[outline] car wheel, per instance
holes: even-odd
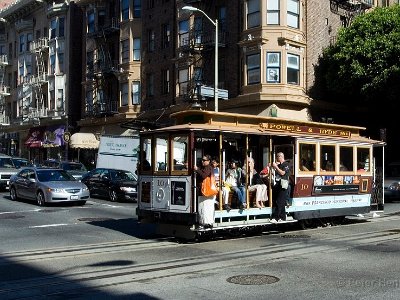
[[[17,192],[16,191],[15,187],[11,187],[10,192],[10,197],[12,201],[14,201],[18,200]]]
[[[45,204],[45,198],[43,192],[39,191],[37,194],[37,202],[38,206],[45,206],[46,202]]]
[[[110,189],[109,194],[110,201],[114,202],[117,201],[117,195],[115,191],[116,190],[111,190]]]

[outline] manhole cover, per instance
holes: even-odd
[[[96,217],[98,218],[94,217],[93,218],[87,217],[89,218],[79,218],[78,221],[88,222],[92,222],[107,221],[113,220],[115,219],[109,218],[104,218]]]
[[[0,219],[18,219],[23,218],[26,216],[14,214],[2,214],[1,216],[0,214]]]
[[[311,237],[308,235],[303,235],[291,234],[288,234],[280,236],[283,238],[287,238],[302,239],[307,239]]]
[[[268,275],[260,275],[255,274],[251,275],[241,275],[229,277],[226,282],[237,284],[244,285],[259,285],[270,284],[278,282],[280,279],[274,276]]]

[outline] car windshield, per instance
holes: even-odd
[[[76,181],[73,177],[63,170],[38,170],[37,173],[38,180],[41,182],[58,181]]]
[[[133,181],[137,180],[136,176],[132,173],[128,171],[120,170],[114,170],[116,171],[111,171],[111,179],[116,180],[129,180]]]
[[[0,168],[15,168],[13,162],[11,158],[6,157],[2,157],[1,159],[0,157]]]
[[[85,166],[83,164],[79,163],[63,163],[62,166],[63,169],[67,171],[87,171]]]

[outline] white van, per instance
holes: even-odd
[[[0,154],[0,189],[1,191],[5,190],[9,188],[9,181],[12,175],[16,174],[18,170],[15,166],[13,162],[12,157],[5,154]]]
[[[126,170],[135,173],[138,159],[139,141],[139,136],[101,136],[97,159],[96,168],[108,168]]]

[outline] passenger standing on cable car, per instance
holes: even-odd
[[[211,155],[204,155],[202,158],[202,165],[200,168],[195,165],[193,167],[196,173],[197,181],[196,185],[197,187],[198,201],[199,223],[202,227],[207,228],[211,228],[214,221],[214,214],[215,210],[214,203],[216,196],[210,196],[208,197],[201,195],[200,188],[201,190],[202,181],[207,177],[211,176],[213,173],[213,168],[210,163],[211,159]]]
[[[288,185],[290,170],[289,164],[285,160],[283,152],[278,152],[276,155],[277,162],[273,162],[271,166],[275,173],[275,184],[273,188],[273,197],[275,201],[275,208],[272,214],[271,223],[275,223],[287,220],[286,219],[286,211],[285,211],[287,196],[288,198]]]

